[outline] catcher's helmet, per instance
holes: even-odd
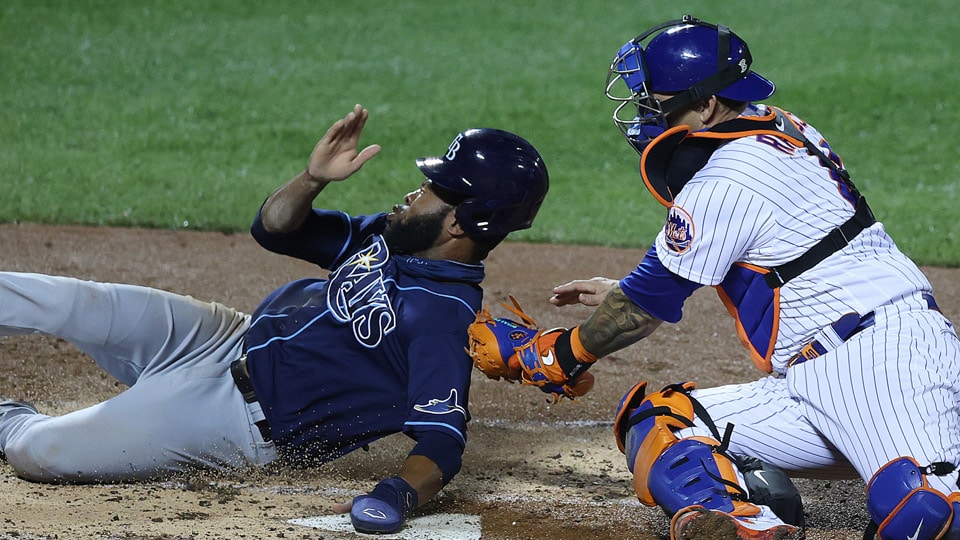
[[[416,159],[416,164],[435,187],[459,195],[455,215],[462,228],[472,237],[487,239],[501,239],[512,231],[529,228],[548,190],[548,171],[540,155],[531,144],[519,136],[498,129],[480,128],[463,131],[454,138],[443,156]]]
[[[649,29],[622,46],[611,64],[607,79],[606,96],[619,103],[613,115],[614,120],[637,150],[642,152],[643,146],[667,127],[664,115],[712,95],[739,101],[750,102],[766,99],[775,92],[775,84],[749,69],[753,60],[746,43],[725,26],[707,23],[687,15],[681,19],[667,22]],[[652,93],[673,95],[661,102],[652,97]],[[619,89],[621,80],[626,84],[626,95]]]

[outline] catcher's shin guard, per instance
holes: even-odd
[[[634,473],[634,487],[640,502],[648,506],[660,506],[670,517],[682,509],[694,505],[725,512],[737,516],[756,515],[760,509],[746,501],[746,491],[741,487],[734,463],[719,450],[721,443],[711,437],[693,437],[678,439],[673,431],[694,426],[695,405],[688,392],[696,387],[693,383],[669,386],[661,391],[644,397],[646,382],[641,382],[628,392],[621,402],[614,424],[614,429],[620,448],[626,455],[628,468]]]
[[[937,463],[922,468],[912,457],[900,457],[889,462],[873,475],[867,486],[867,505],[872,521],[864,537],[873,539],[874,532],[881,540],[906,538],[917,540],[960,539],[960,523],[952,523],[960,513],[960,493],[953,493],[948,497],[929,487],[926,476],[930,474],[946,474],[955,469],[951,464]]]

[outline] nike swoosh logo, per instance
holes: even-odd
[[[369,517],[382,520],[386,519],[386,515],[381,511],[374,509],[364,509],[363,514]]]
[[[784,123],[783,119],[784,118],[778,117],[775,122],[775,127],[780,131],[784,131]]]
[[[555,359],[554,354],[552,350],[548,350],[545,355],[541,357],[543,365],[550,366],[555,363]]]
[[[765,471],[758,470],[754,471],[754,475],[762,481],[767,485],[769,486],[770,485],[768,481],[764,478],[763,473]]]
[[[908,537],[907,540],[917,540],[921,531],[922,525],[923,525],[923,521],[922,518],[914,534],[913,535]]]

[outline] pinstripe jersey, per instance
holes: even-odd
[[[720,285],[733,268],[774,266],[792,261],[853,215],[855,207],[831,170],[821,164],[818,158],[780,138],[764,134],[738,138],[720,146],[675,197],[666,225],[656,238],[656,252],[662,264],[672,273],[701,285]],[[891,301],[917,291],[930,291],[931,285],[911,260],[901,253],[879,222],[854,237],[848,246],[779,288],[779,312],[771,361],[773,371],[784,373],[787,360],[816,332],[850,311],[865,314]],[[791,115],[806,137],[835,158],[819,131]],[[738,309],[764,309],[770,307],[744,305]],[[760,115],[765,113],[763,106],[758,106]]]
[[[749,349],[762,342],[757,327],[771,335],[770,365],[757,365],[781,374],[749,383],[694,390],[693,394],[718,426],[735,425],[728,449],[732,454],[754,456],[801,477],[849,477],[853,472],[866,481],[891,460],[910,455],[923,466],[940,461],[960,465],[960,342],[951,323],[929,305],[930,284],[919,268],[898,249],[879,221],[858,234],[844,247],[775,290],[758,277],[768,269],[794,260],[854,215],[854,198],[831,169],[822,165],[819,157],[779,136],[755,134],[732,139],[718,148],[673,198],[664,227],[641,265],[621,281],[621,289],[639,306],[666,321],[678,321],[683,300],[699,285],[716,286],[739,322],[738,329]],[[823,355],[787,368],[785,363],[821,330],[851,311],[870,318],[871,324]],[[929,485],[945,495],[957,491],[957,471],[940,476],[926,475]],[[836,163],[840,163],[818,131],[791,115],[796,125]],[[677,432],[677,438],[709,434],[704,425]],[[774,323],[746,328],[745,321],[767,321],[771,311]]]

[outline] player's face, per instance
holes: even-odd
[[[430,180],[425,180],[418,189],[405,195],[403,204],[394,205],[393,212],[387,217],[388,221],[383,236],[392,253],[417,254],[432,247],[440,235],[447,219],[454,207],[442,200],[430,187]]]
[[[417,190],[411,192],[405,195],[404,199],[402,204],[398,204],[393,207],[393,211],[388,217],[388,223],[401,222],[413,216],[428,214],[432,214],[442,210],[448,211],[453,209],[452,205],[444,201],[432,187],[432,183],[429,179],[425,179]]]
[[[664,116],[669,127],[674,127],[678,125],[687,125],[691,127],[693,131],[697,131],[706,127],[703,123],[699,113],[693,106],[685,106]],[[658,94],[654,93],[654,98],[662,103],[674,96],[671,94]]]

